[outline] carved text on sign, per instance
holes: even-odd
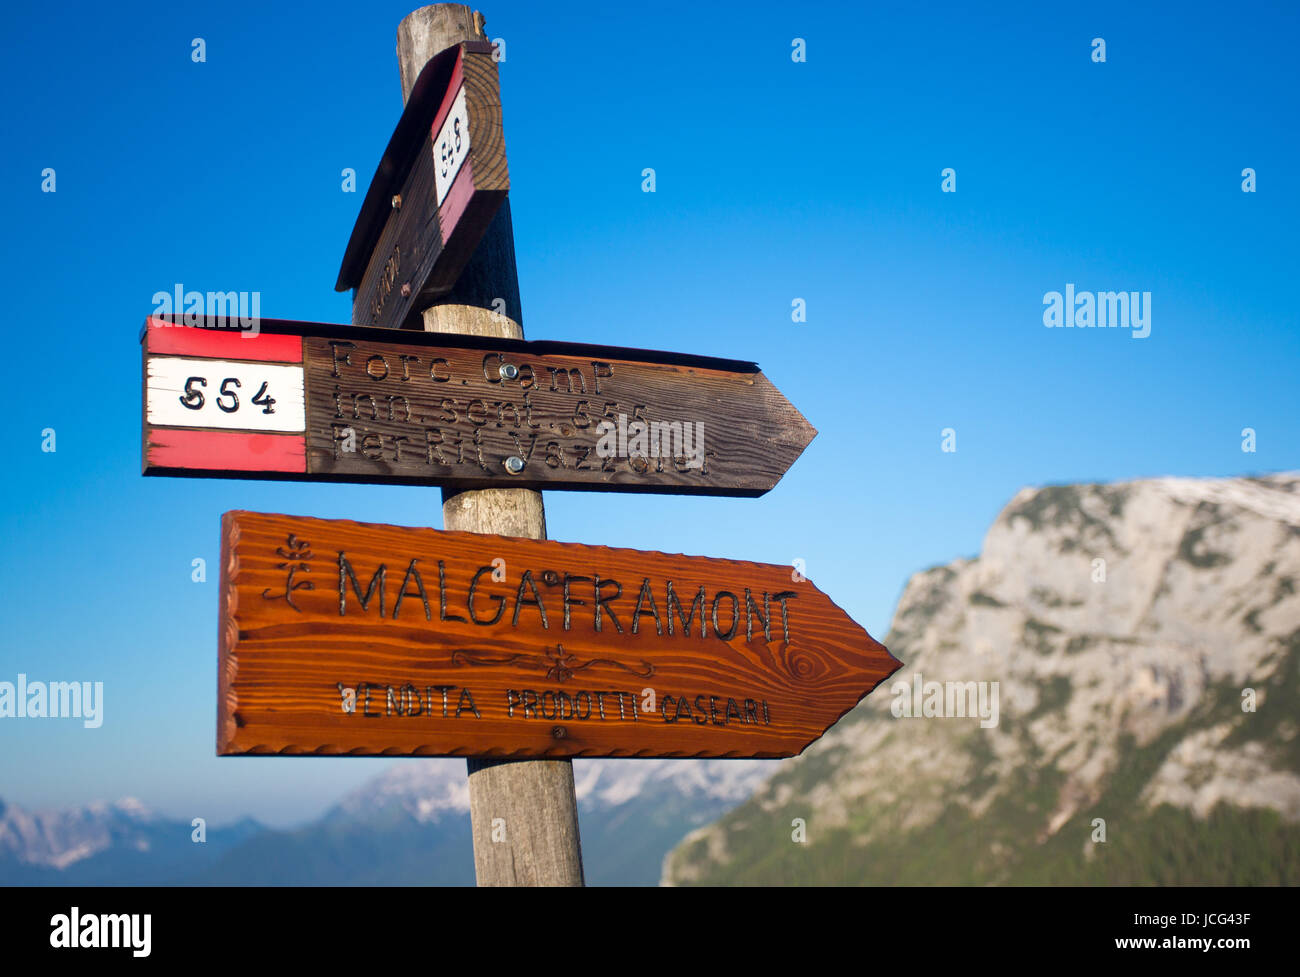
[[[337,553],[338,615],[373,613],[397,621],[407,600],[407,619],[422,612],[426,622],[435,620],[430,592],[435,593],[438,620],[492,626],[504,621],[514,628],[536,624],[544,631],[587,626],[597,635],[607,628],[636,635],[652,628],[656,637],[689,637],[694,626],[701,638],[713,637],[725,643],[743,631],[745,641],[752,641],[757,633],[764,642],[790,641],[790,603],[800,596],[795,590],[752,592],[748,586],[709,592],[705,585],[683,588],[671,578],[657,580],[647,575],[627,587],[618,579],[601,575],[524,569],[516,588],[492,586],[493,565],[479,566],[468,580],[449,580],[445,562],[426,559],[423,571],[420,557],[398,557],[391,570],[387,561],[358,571],[345,551]]]
[[[364,755],[578,756],[784,756],[799,752],[899,664],[801,574],[797,582],[788,567],[515,538],[237,512],[223,519],[220,753],[346,753]]]
[[[459,488],[502,486],[754,496],[769,491],[816,433],[753,363],[580,344],[540,343],[419,333],[400,335],[344,326],[263,320],[258,336],[176,325],[152,317],[146,327],[145,473],[192,474],[431,484]]]

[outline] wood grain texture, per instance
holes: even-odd
[[[780,757],[798,754],[900,664],[809,581],[794,581],[788,567],[513,538],[232,511],[223,517],[219,753],[552,757],[597,756]]]
[[[550,885],[581,886],[584,881],[576,796],[571,760],[500,760],[468,758],[467,767],[476,874],[479,885]],[[421,313],[421,326],[429,331],[522,340],[521,312],[509,202],[505,199],[453,287]],[[456,494],[443,489],[444,528],[497,533],[537,539],[547,537],[541,493],[525,489],[484,489]],[[404,98],[411,92],[408,83],[422,63],[421,51],[431,52],[459,40],[485,40],[483,16],[462,5],[444,4],[420,9],[405,17],[397,29]],[[498,824],[507,828],[504,840],[496,832]]]
[[[443,241],[443,254],[423,278],[423,292],[412,308],[422,308],[430,300],[451,290],[494,217],[510,186],[506,156],[497,66],[492,55],[465,51],[461,61],[465,92],[470,120],[470,156],[457,180],[452,194],[439,210],[439,220]]]
[[[418,78],[425,65],[449,45],[463,40],[486,41],[483,16],[465,4],[439,3],[418,8],[404,17],[398,25],[396,40],[396,50],[403,101],[409,101]]]
[[[457,491],[486,487],[759,496],[772,488],[817,433],[753,363],[603,346],[428,333],[376,331],[335,325],[262,320],[262,336],[302,336],[306,411],[306,479],[438,485]],[[206,401],[201,411],[182,411],[196,427],[209,415],[225,426],[254,429],[270,420],[245,411],[218,417]],[[476,308],[470,328],[486,334],[511,321]],[[269,473],[207,466],[192,474],[270,477]],[[215,396],[221,368],[196,357],[194,371],[210,373],[208,393]],[[444,304],[425,311],[447,324],[466,318]],[[513,456],[524,463],[516,473],[507,466]],[[148,331],[175,334],[186,326]],[[145,416],[146,443],[154,427]],[[146,474],[161,473],[146,460]],[[648,425],[639,439],[638,424]]]
[[[573,770],[570,760],[469,760],[468,765],[471,822],[473,826],[476,874],[479,886],[580,886],[584,884],[582,857]],[[499,827],[505,831],[505,838],[493,837]]]
[[[435,297],[450,292],[491,223],[509,188],[497,66],[489,45],[477,41],[460,43],[440,53],[426,65],[417,82],[418,95],[409,103],[375,179],[392,191],[386,197],[369,192],[352,237],[336,289],[355,287],[352,318],[354,324],[392,328],[402,327]],[[462,86],[468,111],[470,153],[445,200],[439,205],[436,184],[438,122]],[[418,117],[424,125],[417,139],[408,132],[407,117]],[[393,194],[400,195],[400,205],[393,204]]]
[[[509,196],[500,204],[490,225],[451,290],[433,299],[432,305],[449,305],[494,309],[517,324],[523,322],[517,275]],[[404,101],[420,101],[419,84],[424,77],[427,63],[450,45],[465,41],[481,43],[483,52],[491,53],[491,45],[487,40],[484,15],[463,4],[435,4],[414,10],[402,20],[397,29],[397,50]],[[414,314],[403,324],[404,328],[421,329],[420,315]],[[341,275],[339,288],[353,286],[343,284]]]

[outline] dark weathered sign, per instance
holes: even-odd
[[[779,757],[797,754],[901,665],[809,581],[787,567],[535,540],[231,511],[222,523],[218,754]]]
[[[432,299],[451,290],[509,189],[496,59],[488,42],[465,42],[438,53],[422,70],[371,184],[348,245],[335,288],[339,291],[354,289],[352,322],[357,325],[399,327]]]
[[[514,487],[758,496],[772,488],[817,433],[753,363],[592,345],[504,340],[407,331],[391,332],[325,324],[263,320],[257,335],[226,329],[177,325],[152,317],[144,327],[144,473],[426,484],[457,488]]]

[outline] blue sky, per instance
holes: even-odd
[[[760,500],[547,493],[552,538],[781,563],[804,558],[809,577],[879,638],[910,573],[978,551],[985,528],[1019,487],[1054,482],[1259,473],[1297,468],[1300,455],[1300,316],[1296,313],[1297,9],[1293,4],[775,4],[545,5],[501,1],[486,8],[488,36],[507,40],[501,78],[525,332],[532,339],[602,342],[756,360],[821,433],[778,487]],[[331,290],[365,187],[402,108],[393,36],[410,3],[324,3],[308,5],[206,4],[29,5],[9,11],[2,63],[8,321],[1,583],[0,677],[105,682],[105,724],[92,731],[73,721],[0,720],[0,798],[36,808],[132,795],[169,814],[218,821],[246,813],[277,824],[305,819],[394,760],[215,758],[216,562],[220,513],[233,508],[440,526],[437,489],[141,478],[139,329],[159,289],[259,290],[263,316],[347,322],[350,299]],[[1044,293],[1076,288],[1152,292],[1152,334],[1136,341],[1124,330],[1045,330]],[[193,558],[208,560],[208,583],[191,582]],[[340,191],[344,167],[358,171],[358,193]],[[1257,170],[1258,192],[1242,193],[1242,168]],[[957,193],[940,192],[943,168],[956,169]],[[1241,451],[1241,428],[1257,430],[1257,452]],[[807,323],[791,322],[792,299],[806,299]],[[207,63],[191,62],[193,37],[206,40]],[[656,193],[641,192],[642,168],[656,169]],[[939,450],[944,427],[957,431],[957,452]],[[806,39],[807,63],[791,61],[792,39]],[[1106,63],[1090,60],[1093,37],[1106,39]],[[40,192],[44,168],[56,169],[57,192]],[[39,450],[45,427],[56,429],[57,452]]]

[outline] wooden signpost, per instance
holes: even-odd
[[[480,884],[583,884],[571,756],[782,757],[799,753],[901,665],[823,593],[786,567],[547,541],[540,488],[758,497],[772,488],[817,433],[753,363],[608,346],[522,341],[497,66],[481,15],[459,4],[437,4],[411,12],[398,27],[398,51],[406,106],[375,174],[346,250],[336,289],[354,289],[351,326],[264,319],[248,332],[150,317],[143,330],[143,470],[149,474],[442,485],[444,524],[460,532],[238,512],[226,513],[222,523],[218,754],[467,756],[476,870]],[[509,840],[498,844],[495,824],[509,824]]]
[[[798,754],[901,664],[807,579],[796,580],[789,567],[476,534],[231,511],[223,517],[218,720],[219,754],[460,755],[482,757],[782,757]]]
[[[816,433],[753,363],[601,346],[375,330],[311,323],[262,320],[258,336],[210,326],[187,327],[151,317],[142,334],[146,388],[144,408],[144,473],[402,483],[468,488],[497,486],[757,497],[772,488]]]
[[[419,324],[418,312],[434,298],[451,290],[509,189],[497,69],[491,45],[485,41],[467,41],[448,48],[427,62],[417,79],[395,131],[376,171],[346,250],[335,288],[339,291],[354,289],[352,321],[356,325],[395,327]]]

